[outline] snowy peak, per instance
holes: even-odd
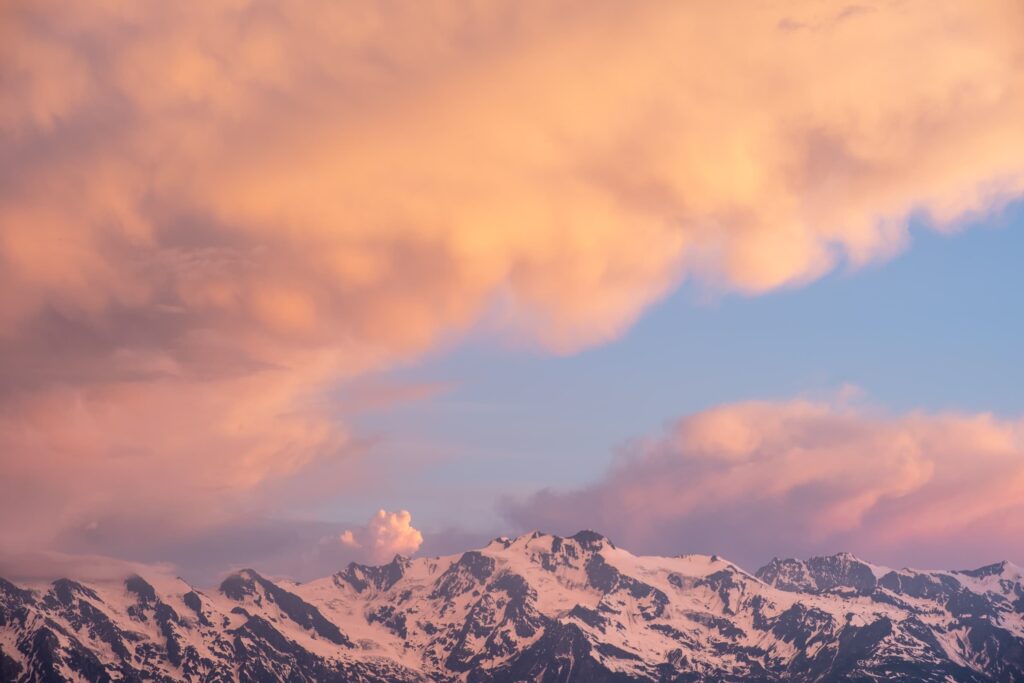
[[[568,538],[537,531],[515,537],[497,537],[481,550],[487,554],[495,554],[508,556],[521,555],[527,556],[558,555],[579,557],[585,554],[600,552],[605,549],[615,549],[614,545],[605,537],[592,531],[581,531]]]
[[[248,597],[259,598],[259,587],[269,582],[252,569],[244,569],[227,576],[219,586],[219,592],[235,601],[243,601]]]
[[[567,537],[538,533],[493,540],[483,548],[445,557],[402,558],[378,566],[351,564],[331,577],[302,584],[272,580],[249,568],[233,573],[208,593],[163,576],[128,576],[123,582],[81,583],[68,579],[31,587],[0,579],[0,680],[307,681],[510,683],[526,680],[557,681],[722,683],[754,679],[768,683],[852,680],[993,682],[1024,679],[1024,585],[1019,568],[1007,562],[963,571],[888,570],[846,553],[805,559],[774,560],[753,575],[717,556],[689,555],[662,557],[634,555],[592,531]]]
[[[614,549],[614,545],[602,536],[593,532],[584,531],[567,538],[539,532],[534,532],[510,539],[506,538],[495,539],[482,550],[482,554],[493,559],[515,571],[533,571],[538,568],[551,573],[582,571],[589,559],[607,549]]]
[[[494,572],[495,566],[495,560],[491,557],[483,554],[479,551],[469,551],[464,553],[454,562],[448,568],[437,580],[429,598],[451,601],[468,592],[478,590]]]
[[[598,551],[606,547],[615,549],[615,546],[604,536],[596,532],[589,530],[581,530],[569,538],[584,548],[589,550]]]
[[[1024,574],[1024,570],[1013,563],[1003,559],[1002,561],[970,570],[957,570],[952,573],[958,574],[977,579],[982,579],[990,577],[997,577],[1009,579],[1020,579]]]
[[[220,592],[228,598],[243,605],[235,610],[251,619],[254,615],[259,619],[269,615],[271,622],[281,618],[285,618],[318,636],[338,645],[350,647],[351,643],[335,624],[326,619],[317,608],[303,600],[298,596],[280,587],[250,569],[245,569],[226,578],[220,585]]]
[[[136,595],[139,601],[144,604],[151,604],[156,603],[157,599],[155,588],[139,575],[134,575],[125,580],[125,587],[128,592]]]
[[[832,555],[813,557],[807,560],[789,559],[774,559],[756,572],[756,576],[766,583],[782,590],[799,592],[818,593],[833,591],[850,591],[859,595],[869,595],[874,591],[878,578],[885,570],[863,561],[849,553],[844,552]]]
[[[388,565],[373,566],[351,563],[345,569],[334,576],[339,584],[344,583],[350,586],[358,593],[371,589],[378,591],[386,591],[402,578],[411,563],[410,559],[396,555]]]

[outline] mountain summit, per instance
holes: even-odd
[[[593,531],[583,531],[567,538],[537,532],[514,538],[497,538],[481,549],[447,557],[395,559],[382,566],[352,564],[332,576],[303,584],[271,580],[248,568],[226,577],[217,590],[201,591],[176,578],[132,576],[121,582],[79,583],[66,578],[47,584],[19,585],[0,579],[0,681],[360,681],[364,682],[461,681],[483,683],[522,681],[678,681],[682,682],[863,680],[988,682],[1024,680],[1024,580],[1021,569],[1007,562],[961,571],[890,570],[844,554],[806,559],[776,559],[752,574],[717,556],[642,557],[627,552]]]

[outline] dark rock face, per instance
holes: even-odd
[[[733,596],[739,591],[742,585],[743,577],[737,574],[734,570],[724,569],[711,574],[697,581],[695,585],[699,587],[706,587],[717,593],[723,604],[723,611],[727,614],[734,614]]]
[[[199,623],[203,626],[212,626],[203,609],[203,605],[201,597],[197,592],[193,590],[186,593],[182,596],[183,602],[186,606],[194,612]]]
[[[615,546],[604,536],[596,532],[588,530],[583,530],[572,536],[571,539],[577,542],[582,549],[589,551],[599,551],[605,544],[614,549]]]
[[[337,581],[347,583],[360,593],[370,587],[380,591],[387,591],[402,578],[405,569],[409,561],[397,555],[390,564],[379,566],[370,566],[354,563],[350,563],[344,571],[336,575]]]
[[[44,604],[51,607],[61,606],[64,607],[69,607],[73,605],[79,597],[89,598],[95,600],[99,600],[95,592],[79,583],[66,579],[58,579],[51,584],[51,588],[44,598]]]
[[[495,563],[493,559],[483,555],[477,551],[470,551],[463,554],[442,576],[437,582],[431,597],[450,601],[467,592],[479,589],[494,570]]]
[[[848,589],[859,595],[868,595],[872,593],[877,583],[874,573],[870,566],[851,555],[844,553],[830,556],[815,557],[805,561],[790,559],[782,560],[776,559],[755,573],[761,580],[782,590],[802,592],[826,592],[844,589]]]
[[[625,683],[636,679],[624,674],[611,671],[593,656],[593,647],[583,632],[577,626],[557,624],[546,630],[541,638],[503,667],[492,671],[474,671],[467,680],[476,683],[512,683],[522,681],[540,681],[544,683],[567,683],[571,681],[592,681],[596,683]]]
[[[403,612],[398,611],[395,607],[389,605],[377,608],[376,610],[368,613],[366,618],[369,623],[379,622],[400,638],[405,639],[408,633],[406,620],[407,618]]]
[[[569,616],[598,631],[604,632],[609,621],[597,611],[585,607],[577,604],[569,613]]]
[[[601,555],[595,555],[586,563],[586,571],[588,580],[591,587],[605,594],[612,591],[618,585],[621,576],[618,570],[613,566],[607,563]]]
[[[128,578],[125,582],[125,586],[128,591],[135,594],[143,602],[152,603],[156,601],[156,596],[155,589],[141,577],[136,575]]]
[[[958,570],[954,573],[974,578],[982,578],[1001,575],[1006,569],[1008,564],[1005,560],[1004,561],[988,565],[972,570]]]
[[[0,579],[0,628],[18,625],[23,625],[29,614],[29,606],[34,605],[35,600],[31,592],[20,588],[8,581]],[[0,657],[0,667],[4,660]]]
[[[222,582],[220,589],[224,595],[238,601],[243,601],[248,597],[261,606],[265,600],[277,605],[284,614],[294,622],[313,632],[335,644],[351,647],[351,642],[344,636],[336,625],[325,618],[317,608],[307,603],[293,593],[285,590],[251,570],[245,570],[229,577]]]
[[[962,589],[961,585],[954,577],[946,575],[936,576],[909,571],[897,572],[893,571],[884,575],[879,582],[880,587],[888,590],[895,594],[913,598],[930,600],[941,599],[948,600],[949,597]]]
[[[636,558],[592,531],[565,538],[537,533],[515,539],[496,539],[484,549],[446,558],[396,559],[379,567],[353,564],[322,582],[280,585],[249,569],[230,575],[210,593],[134,575],[122,583],[88,585],[65,579],[31,589],[0,579],[0,681],[188,681],[210,683],[263,681],[393,683],[470,681],[475,683],[552,682],[822,683],[836,681],[1011,683],[1024,680],[1024,572],[1005,562],[965,571],[882,570],[847,554],[799,560],[774,560],[753,576],[717,557]]]
[[[22,665],[4,653],[2,645],[0,647],[0,681],[15,681],[19,679],[23,671]]]

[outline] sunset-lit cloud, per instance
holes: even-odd
[[[480,324],[496,337],[564,354],[617,337],[655,300],[689,277],[711,290],[756,293],[807,282],[846,263],[854,267],[891,256],[908,245],[907,216],[925,214],[936,229],[950,230],[1024,192],[1024,11],[1018,1],[873,3],[852,12],[844,2],[770,2],[742,8],[717,2],[397,3],[212,1],[199,3],[53,2],[6,3],[0,11],[0,306],[0,544],[38,543],[121,513],[137,498],[154,514],[173,512],[182,532],[254,508],[271,513],[277,502],[267,489],[325,460],[350,457],[345,416],[323,399],[342,382],[407,361]],[[896,461],[893,485],[834,511],[832,525],[851,524],[876,495],[887,500],[926,475]],[[741,433],[722,447],[743,450]]]
[[[369,560],[379,563],[386,562],[396,555],[408,556],[416,552],[423,543],[423,534],[411,525],[412,517],[408,511],[390,512],[380,509],[365,527],[357,529],[347,529],[340,534],[339,541],[343,546],[361,551]]]
[[[1023,553],[1024,509],[1024,422],[985,415],[912,413],[894,417],[836,403],[796,401],[728,404],[679,419],[661,435],[626,445],[598,483],[573,491],[544,490],[524,501],[507,503],[507,515],[522,527],[569,530],[590,525],[602,529],[627,548],[672,553],[692,551],[719,552],[740,562],[764,561],[774,553],[802,553],[853,550],[869,558],[907,558],[912,550],[918,558],[955,564],[986,543],[1018,558]]]

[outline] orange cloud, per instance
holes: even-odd
[[[507,291],[534,334],[566,348],[615,335],[648,302],[686,273],[756,292],[821,275],[843,257],[858,265],[902,247],[907,213],[924,209],[944,225],[1022,192],[1024,88],[1017,36],[1024,20],[1018,3],[1009,2],[880,4],[853,14],[839,3],[779,2],[740,11],[714,3],[536,7],[434,5],[402,9],[313,2],[283,8],[252,3],[212,2],[200,8],[38,3],[6,9],[4,155],[18,168],[2,198],[9,280],[34,294],[24,306],[60,303],[73,309],[167,303],[278,339],[314,343],[338,334],[404,348],[419,348],[443,328],[467,324],[498,290]]]
[[[129,492],[158,506],[213,511],[251,503],[260,488],[338,453],[346,433],[316,399],[335,383],[409,358],[484,318],[510,334],[565,352],[616,337],[653,301],[687,276],[723,288],[755,293],[816,278],[845,260],[856,266],[902,249],[910,212],[927,212],[939,229],[953,229],[974,212],[991,210],[1024,191],[1024,71],[1019,39],[1024,23],[1018,1],[880,3],[851,14],[842,2],[779,2],[739,8],[718,3],[418,3],[405,6],[316,1],[284,4],[222,0],[197,4],[43,1],[0,8],[0,386],[0,463],[10,475],[0,485],[2,537],[86,523]],[[855,517],[865,502],[853,502],[836,519]]]
[[[659,546],[662,552],[705,550],[752,562],[764,559],[758,552],[812,552],[851,548],[869,557],[906,557],[905,548],[916,547],[926,556],[955,557],[966,540],[1004,547],[1007,552],[1024,553],[1024,546],[1009,539],[1020,537],[1024,515],[1024,423],[980,415],[914,413],[894,418],[838,405],[797,400],[786,402],[756,402],[725,405],[680,419],[663,436],[635,443],[619,456],[599,484],[572,492],[542,491],[524,503],[509,505],[509,515],[525,527],[566,529],[588,524],[605,529],[624,544]]]
[[[416,552],[423,543],[423,537],[420,531],[411,526],[411,515],[408,511],[390,512],[380,509],[364,528],[353,530],[346,530],[338,537],[341,545],[363,552],[370,561],[380,563],[388,561],[397,554],[407,556]]]

